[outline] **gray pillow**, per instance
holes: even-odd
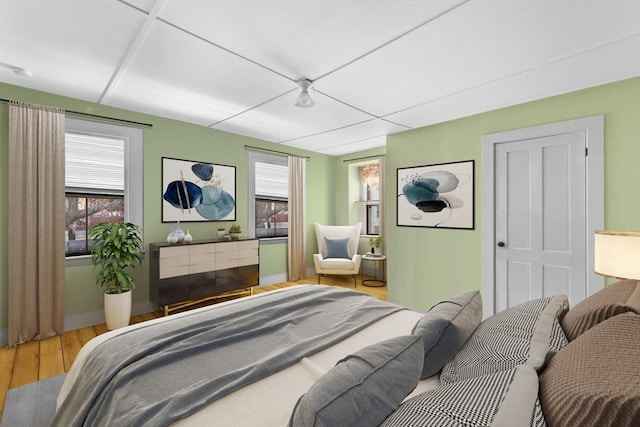
[[[327,248],[327,253],[326,258],[341,258],[352,259],[349,255],[348,248],[349,237],[343,238],[336,238],[334,239],[325,237],[325,240]]]
[[[482,320],[482,298],[479,291],[470,291],[458,295],[433,307],[418,321],[411,334],[422,336],[424,347],[424,361],[422,373],[422,378],[426,378],[439,372],[442,368],[457,352],[476,329]]]
[[[423,345],[421,336],[399,336],[364,348],[340,361],[335,367],[318,379],[298,401],[290,419],[289,426],[301,427],[314,426],[325,426],[378,425],[397,408],[402,401],[416,386],[419,380],[423,361]]]

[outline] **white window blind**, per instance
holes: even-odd
[[[260,162],[255,162],[255,194],[258,198],[260,196],[272,198],[288,199],[288,166],[284,165]]]
[[[65,147],[65,185],[68,191],[78,191],[108,193],[123,194],[125,177],[125,158],[124,153],[126,140],[122,138],[73,133],[67,132]]]

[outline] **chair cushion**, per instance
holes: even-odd
[[[327,258],[320,261],[320,268],[323,270],[355,270],[355,263],[350,258],[349,260],[342,258]]]
[[[327,254],[325,258],[337,258],[352,259],[349,255],[348,247],[349,237],[341,238],[332,238],[324,237],[327,247]]]
[[[349,237],[348,250],[349,258],[352,258],[356,253],[357,255],[361,228],[362,223],[358,223],[352,226],[328,226],[315,223],[316,238],[318,247],[318,252],[323,258],[327,258],[327,246],[325,238],[326,237],[334,239],[337,238],[342,238]]]

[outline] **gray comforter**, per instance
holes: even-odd
[[[403,308],[365,295],[342,289],[320,285],[295,288],[280,292],[262,294],[174,319],[122,333],[99,345],[87,358],[81,374],[53,420],[53,426],[163,426],[194,413],[209,403],[253,382],[260,380],[342,340],[380,319]]]

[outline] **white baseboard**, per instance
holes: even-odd
[[[65,331],[67,331],[82,328],[88,326],[97,325],[105,322],[104,310],[98,310],[72,315],[65,316]],[[143,301],[134,301],[132,304],[132,314],[133,316],[152,312],[158,309],[148,299]]]
[[[104,311],[103,309],[94,311],[65,316],[64,325],[65,332],[67,331],[100,324],[105,323]],[[138,315],[152,312],[158,309],[150,301],[146,300],[147,301],[137,301],[132,303],[132,315]],[[0,345],[6,346],[8,342],[8,333],[7,329],[0,329]]]
[[[259,286],[268,285],[285,282],[287,281],[287,273],[279,273],[279,274],[268,276],[264,276],[260,277],[259,282]]]

